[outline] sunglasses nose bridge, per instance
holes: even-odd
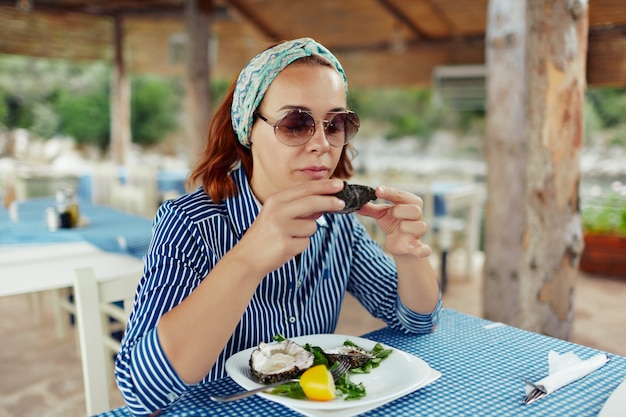
[[[330,121],[326,120],[319,120],[315,121],[314,119],[312,126],[311,127],[309,140],[310,140],[317,134],[315,133],[321,132],[321,135],[326,142],[329,142],[328,137],[327,129],[329,125]],[[322,129],[318,129],[318,123],[321,124]]]

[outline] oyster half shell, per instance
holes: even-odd
[[[345,214],[353,212],[359,209],[369,202],[377,199],[374,188],[368,186],[355,184],[350,184],[344,181],[344,188],[339,192],[334,195],[346,202],[344,209],[334,212],[336,213]]]
[[[260,343],[257,348],[252,351],[249,362],[252,377],[259,383],[268,384],[282,381],[297,377],[313,365],[314,355],[298,344],[290,340],[285,340],[277,343]]]
[[[369,360],[374,358],[374,355],[363,349],[356,347],[343,345],[336,348],[324,350],[324,356],[326,357],[330,364],[343,361],[349,363],[351,369],[358,368],[364,366]]]

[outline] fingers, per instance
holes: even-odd
[[[240,242],[241,248],[249,253],[255,253],[262,260],[258,262],[259,269],[264,273],[274,270],[294,256],[306,249],[309,244],[309,239],[317,230],[317,224],[316,220],[323,212],[340,210],[346,205],[342,200],[334,196],[343,186],[342,181],[332,180],[305,183],[277,192],[266,199],[257,218],[242,238]]]
[[[339,180],[329,180],[325,181],[315,181],[303,183],[297,186],[282,191],[270,196],[264,204],[267,209],[273,209],[280,206],[285,210],[281,213],[288,218],[316,218],[324,212],[338,211],[345,207],[345,202],[333,195],[339,192],[343,187],[343,182]]]
[[[414,204],[419,206],[420,208],[423,207],[423,200],[418,196],[410,192],[389,187],[383,186],[379,186],[376,191],[377,197],[387,200],[397,205],[402,204]]]
[[[385,248],[393,255],[410,255],[418,257],[428,257],[432,252],[430,246],[420,240],[426,232],[427,227],[423,217],[423,200],[418,196],[409,192],[387,187],[378,187],[376,191],[377,197],[388,201],[382,204],[370,203],[357,212],[376,219],[379,226],[386,234]]]

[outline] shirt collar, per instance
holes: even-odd
[[[226,199],[227,210],[233,226],[238,235],[242,237],[245,232],[252,224],[258,215],[261,209],[261,205],[254,195],[249,184],[244,168],[240,166],[231,172],[231,176],[238,188],[238,193],[234,196]],[[327,212],[316,220],[318,227],[328,227]]]
[[[231,176],[237,187],[238,191],[236,195],[226,199],[225,203],[227,208],[228,215],[235,231],[239,236],[243,236],[245,232],[252,224],[260,212],[260,205],[253,194],[244,169],[240,166],[231,172]]]

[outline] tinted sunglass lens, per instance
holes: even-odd
[[[306,142],[313,135],[315,128],[315,121],[308,113],[299,111],[292,111],[282,118],[276,125],[276,136],[287,145],[297,145]]]
[[[357,133],[359,129],[360,125],[360,120],[357,114],[353,112],[349,112],[344,115],[345,119],[344,126],[345,124],[345,141],[346,143],[354,137]]]

